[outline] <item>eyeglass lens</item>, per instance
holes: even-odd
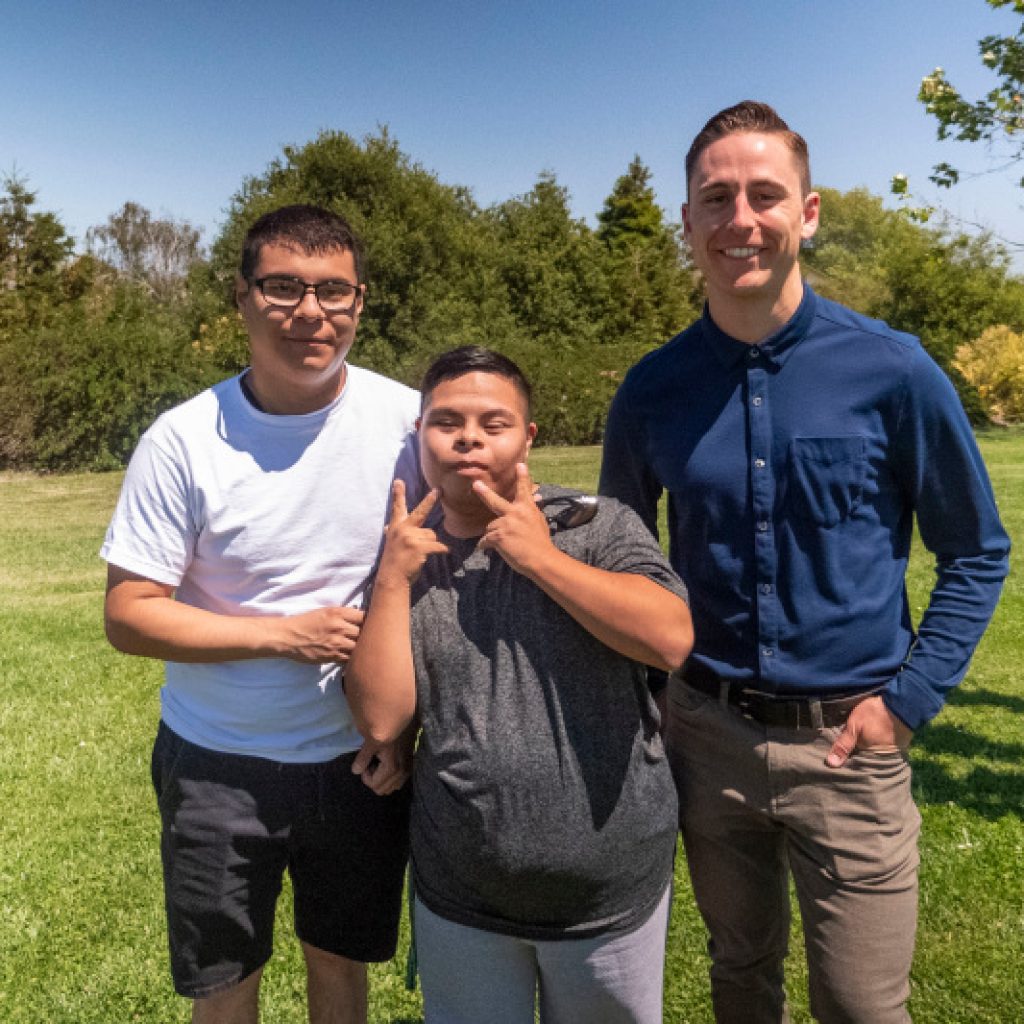
[[[313,285],[296,278],[286,277],[266,277],[257,282],[265,299],[272,304],[293,306],[300,302],[308,289],[312,288],[321,307],[326,310],[349,308],[358,286],[345,281],[326,281]]]

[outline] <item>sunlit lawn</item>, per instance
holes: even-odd
[[[159,665],[113,653],[101,636],[102,565],[96,554],[120,484],[119,474],[63,477],[0,476],[0,1022],[184,1022],[188,1008],[173,995],[167,972],[155,808],[148,787],[148,755],[158,713]],[[1017,577],[1010,579],[1000,610],[964,685],[938,720],[918,735],[914,750],[917,795],[924,818],[921,916],[912,1008],[915,1021],[936,1024],[1000,1024],[1020,1019],[1024,1002],[1024,826],[1024,743],[1021,736],[1024,593]],[[680,863],[667,975],[666,1020],[677,1024],[710,1020],[702,931]],[[287,894],[279,912],[277,949],[264,980],[265,1021],[297,1023],[305,1019],[302,969],[291,937]],[[1024,433],[1008,432],[983,436],[982,444],[1011,534],[1024,541]],[[402,958],[374,971],[371,1018],[377,1024],[420,1021],[419,997],[404,991]],[[532,459],[533,474],[542,480],[592,489],[597,481],[598,450],[538,449]],[[796,1021],[808,1021],[796,924],[791,987]],[[911,575],[912,605],[920,612],[932,577],[928,560],[918,556]]]

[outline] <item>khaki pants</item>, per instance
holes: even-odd
[[[785,1024],[788,1020],[782,979],[789,926],[788,875],[794,878],[805,933],[811,1012],[825,1024],[904,1024],[916,925],[919,814],[911,796],[909,762],[901,751],[857,751],[842,769],[827,768],[823,760],[840,729],[800,730],[759,725],[673,677],[669,681],[668,752],[679,792],[681,827],[697,903],[708,929],[713,1003],[718,1024]]]

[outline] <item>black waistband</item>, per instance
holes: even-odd
[[[718,700],[724,700],[745,716],[762,724],[794,728],[809,728],[816,729],[843,725],[851,710],[864,699],[878,692],[880,687],[829,696],[791,695],[778,695],[756,690],[741,683],[727,683],[701,664],[685,667],[683,678],[688,685]]]

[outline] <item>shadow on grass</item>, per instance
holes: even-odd
[[[1018,713],[1024,713],[1024,698],[1000,693],[986,689],[968,689],[957,688],[952,692],[948,704],[956,706],[970,707],[983,706],[1000,707]]]
[[[942,804],[953,803],[993,821],[1011,813],[1024,817],[1024,772],[1017,767],[1024,764],[1024,744],[995,741],[959,726],[936,724],[921,730],[914,739],[914,747],[920,755],[914,759],[914,780],[915,794],[919,803]],[[965,761],[969,767],[965,772],[952,773],[943,764],[922,755],[952,755]],[[991,694],[1000,703],[1006,702],[1012,708],[1016,699]],[[1008,766],[994,769],[991,764]],[[974,699],[976,694],[965,695]]]

